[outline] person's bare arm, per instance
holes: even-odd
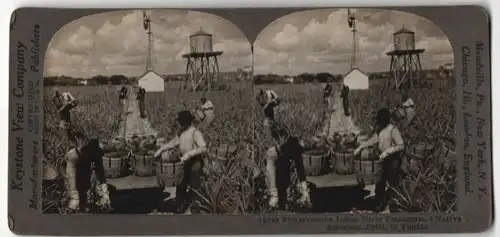
[[[377,144],[378,140],[378,136],[375,132],[371,138],[366,141],[361,143],[359,147],[362,149],[373,146],[373,145]]]
[[[156,157],[157,157],[162,153],[167,150],[173,149],[175,147],[179,145],[180,140],[178,136],[175,137],[167,143],[162,146],[156,151],[155,156]]]

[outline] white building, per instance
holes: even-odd
[[[289,77],[285,79],[285,81],[291,84],[293,84],[295,79],[294,77]]]
[[[364,90],[369,89],[369,79],[368,75],[357,68],[352,68],[348,73],[344,75],[343,79],[343,83],[347,86],[348,86],[350,90]]]
[[[88,85],[88,80],[86,79],[81,79],[83,80],[78,80],[78,82],[76,82],[80,85],[83,85],[84,86]]]
[[[138,78],[138,86],[144,88],[146,92],[163,92],[164,90],[164,84],[165,82],[163,77],[162,77],[157,73],[152,70],[148,70],[148,71]]]

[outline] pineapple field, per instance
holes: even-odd
[[[148,120],[160,136],[170,140],[176,132],[176,113],[185,109],[192,110],[198,106],[200,98],[204,96],[214,104],[216,117],[211,127],[201,129],[205,139],[209,144],[209,153],[222,145],[233,146],[236,150],[223,166],[207,166],[202,189],[196,194],[200,197],[197,204],[202,213],[221,214],[247,214],[268,212],[265,179],[265,169],[264,152],[273,144],[262,125],[262,112],[255,100],[254,92],[261,88],[274,90],[283,101],[276,109],[277,119],[284,122],[296,136],[311,137],[323,119],[322,85],[306,84],[259,85],[254,87],[251,83],[232,83],[225,91],[201,92],[179,91],[180,85],[169,81],[164,92],[152,92],[146,94],[146,108]],[[417,115],[411,128],[402,134],[408,151],[405,165],[406,174],[396,191],[397,195],[393,202],[399,212],[447,212],[454,211],[456,207],[456,171],[454,163],[455,125],[454,92],[452,88],[412,89],[409,94],[415,103]],[[121,113],[118,104],[118,86],[84,86],[79,87],[58,87],[60,91],[70,92],[80,103],[72,112],[72,122],[89,136],[98,137],[102,141],[111,140],[120,126],[119,117]],[[58,126],[59,122],[55,107],[51,102],[54,88],[46,87],[44,102],[44,154],[47,161],[59,170],[64,170],[64,155],[71,146]],[[375,110],[385,106],[392,107],[400,103],[399,95],[385,91],[382,87],[372,86],[368,91],[350,91],[350,103],[354,121],[366,133],[372,123]],[[65,214],[67,205],[63,177],[43,185],[43,212]],[[418,149],[423,146],[428,150],[422,158],[411,155],[410,149]]]
[[[456,209],[456,193],[455,142],[455,101],[453,88],[417,88],[409,91],[409,96],[415,103],[416,115],[410,128],[402,132],[406,150],[403,159],[403,168],[406,174],[395,192],[396,196],[392,202],[392,210],[400,212],[450,212]],[[256,86],[255,93],[262,89],[270,89],[274,91],[280,96],[281,102],[275,110],[277,120],[287,125],[294,134],[302,138],[312,137],[324,118],[322,97],[324,85],[310,83],[308,84],[295,84],[261,85]],[[374,124],[375,111],[384,107],[391,108],[401,104],[401,94],[386,90],[383,85],[370,85],[370,90],[354,90],[349,93],[349,102],[353,120],[360,129],[362,134],[366,134]],[[255,154],[255,163],[263,170],[265,169],[263,155],[272,143],[260,119],[256,124]],[[338,205],[351,197],[342,196],[342,191],[336,195],[331,193],[330,205]],[[257,118],[262,118],[260,109],[256,109]],[[261,212],[266,212],[265,208],[261,208]],[[317,212],[328,212],[324,209]],[[265,202],[260,202],[265,206]]]

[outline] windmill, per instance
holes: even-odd
[[[356,20],[355,13],[350,10],[352,9],[348,9],[347,17],[348,25],[351,30],[353,39],[353,50],[351,58],[351,69],[355,67],[356,67],[356,58],[357,48],[357,44],[356,31],[357,33],[356,24]]]
[[[350,70],[345,74],[342,80],[344,85],[348,86],[351,89],[369,89],[369,80],[368,75],[359,69],[357,64],[359,59],[357,58],[358,48],[357,50],[358,45],[357,38],[358,29],[356,27],[356,23],[357,19],[355,13],[351,9],[347,9],[347,21],[348,25],[351,30],[352,34],[352,46],[353,44],[352,50]]]
[[[146,11],[143,11],[143,27],[148,37],[147,48],[146,69],[144,74],[137,78],[137,82],[138,86],[144,88],[148,92],[160,92],[164,91],[164,80],[161,75],[154,71],[152,61],[152,45],[153,35],[150,14],[147,14]]]
[[[143,26],[147,33],[148,37],[147,52],[146,67],[146,71],[151,70],[152,68],[151,50],[152,46],[152,37],[151,20],[150,15],[147,14],[146,11],[143,11]]]

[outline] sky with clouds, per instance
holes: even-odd
[[[129,76],[138,76],[144,73],[147,51],[147,36],[143,26],[143,11],[128,10],[104,13],[83,17],[68,24],[59,30],[50,42],[45,61],[45,76],[65,75],[75,77],[89,77],[97,75],[123,74]],[[260,33],[254,45],[256,74],[269,73],[295,75],[305,72],[329,72],[335,74],[343,74],[349,70],[352,51],[352,33],[347,25],[347,9],[323,9],[298,12],[282,17],[271,23]],[[225,52],[218,58],[220,71],[234,71],[239,68],[251,66],[252,60],[250,44],[240,29],[230,22],[217,16],[205,13],[183,10],[151,10],[153,34],[153,62],[155,70],[162,74],[177,74],[185,72],[186,60],[180,56],[189,51],[189,36],[201,29],[213,35],[214,50]],[[451,45],[439,27],[426,19],[409,13],[385,10],[355,9],[357,18],[358,40],[358,67],[365,72],[387,71],[391,60],[385,53],[392,49],[393,33],[403,27],[415,31],[416,42],[417,46],[426,50],[421,56],[422,68],[436,68],[440,65],[454,62]]]
[[[328,72],[336,74],[346,74],[350,68],[350,64],[352,52],[352,33],[347,23],[347,9],[323,9],[306,11],[291,14],[278,19],[266,27],[259,35],[254,45],[255,53],[255,74],[273,73],[285,75],[295,75],[305,72]],[[385,53],[393,49],[393,33],[404,27],[415,32],[415,41],[418,48],[422,48],[426,50],[421,56],[421,61],[423,69],[436,68],[442,64],[454,62],[451,44],[438,26],[426,19],[416,15],[397,11],[364,9],[353,9],[357,19],[359,60],[357,64],[360,69],[366,72],[388,71],[391,59]]]
[[[143,27],[143,12],[130,10],[97,14],[78,19],[66,25],[57,32],[51,41],[46,54],[45,69],[45,76],[56,76],[63,75],[75,77],[91,77],[97,75],[106,75],[121,74],[129,76],[138,76],[144,73],[147,54],[147,34]],[[151,15],[153,34],[153,64],[155,71],[164,74],[177,74],[185,72],[186,59],[182,58],[182,54],[189,52],[189,36],[202,29],[208,33],[213,34],[214,50],[225,52],[218,58],[220,71],[234,71],[239,68],[249,67],[252,63],[251,46],[240,29],[230,22],[220,17],[205,13],[183,10],[151,10]]]

